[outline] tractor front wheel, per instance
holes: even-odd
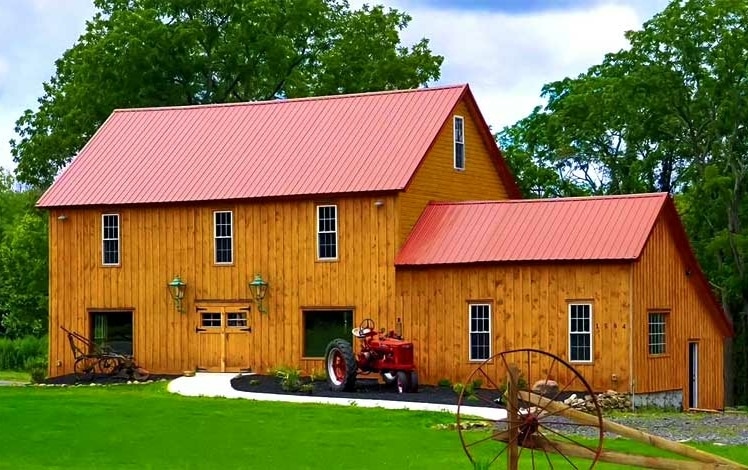
[[[348,341],[341,339],[335,339],[328,344],[325,355],[326,363],[327,380],[331,390],[339,392],[342,391],[352,391],[355,386],[357,371],[357,363],[351,345]]]
[[[396,389],[398,394],[406,393],[411,390],[410,378],[410,374],[404,371],[398,371],[396,375]]]

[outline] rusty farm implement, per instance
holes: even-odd
[[[608,462],[653,469],[748,469],[748,466],[703,451],[606,420],[590,386],[583,376],[568,363],[557,356],[536,349],[518,349],[498,353],[479,365],[466,380],[468,384],[480,383],[480,387],[464,387],[458,400],[457,427],[463,449],[475,468],[507,468],[513,470],[520,468],[593,468],[597,462]],[[679,455],[691,460],[679,460],[657,457],[619,453],[604,449],[603,441],[605,432],[611,433]],[[590,397],[583,412],[573,406],[572,394]],[[488,408],[489,418],[476,418],[474,406]]]
[[[147,380],[150,374],[147,370],[139,366],[132,355],[119,353],[105,345],[100,346],[79,333],[67,329],[61,325],[61,329],[67,334],[70,347],[74,357],[74,374],[77,381],[91,381],[98,376],[107,377],[120,377],[138,381]]]

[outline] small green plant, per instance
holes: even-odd
[[[39,383],[43,382],[46,377],[47,369],[47,362],[46,357],[38,356],[27,359],[24,365],[24,369],[30,373],[30,378],[33,383]]]
[[[458,394],[462,394],[468,400],[477,400],[478,398],[475,392],[476,388],[476,383],[481,384],[481,382],[476,380],[466,385],[459,383],[455,383],[452,387],[453,391]]]
[[[443,388],[450,388],[452,387],[452,383],[449,379],[443,378],[438,381],[437,386]]]
[[[281,380],[281,388],[286,391],[299,391],[302,385],[301,376],[301,370],[290,366],[280,366],[271,370],[271,373]]]
[[[249,385],[253,386],[257,386],[261,384],[260,380],[254,379],[253,379],[249,381]]]
[[[471,384],[473,390],[476,390],[481,388],[483,384],[483,381],[480,379],[474,379]]]
[[[311,393],[314,391],[314,387],[313,383],[306,383],[299,386],[299,391],[306,393]]]
[[[327,377],[327,375],[324,369],[313,369],[310,375],[310,379],[314,382],[321,382],[326,381]]]

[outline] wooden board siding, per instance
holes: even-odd
[[[723,359],[723,338],[716,324],[712,319],[707,302],[700,298],[691,278],[686,273],[687,268],[678,251],[665,219],[661,215],[644,249],[640,260],[633,265],[633,277],[635,329],[633,374],[635,379],[635,391],[642,392],[669,390],[683,390],[685,408],[688,403],[688,341],[696,339],[699,343],[699,408],[720,409],[724,407]],[[648,314],[651,310],[669,312],[667,323],[666,355],[661,356],[650,356],[648,352]]]
[[[430,150],[405,191],[399,196],[399,214],[400,222],[398,248],[405,241],[416,221],[429,201],[490,200],[507,199],[507,193],[481,137],[475,121],[464,102],[460,102],[450,117],[444,124]],[[453,115],[464,116],[465,144],[465,170],[454,170],[453,129]]]
[[[348,307],[354,309],[354,323],[371,316],[381,326],[395,327],[394,281],[395,230],[395,196],[321,199],[317,201],[283,201],[256,203],[227,203],[199,206],[177,206],[52,210],[50,216],[51,283],[50,316],[50,374],[58,375],[72,372],[72,355],[59,325],[88,334],[89,310],[120,309],[133,311],[134,353],[139,363],[154,372],[175,373],[194,368],[199,360],[196,303],[246,302],[251,296],[247,284],[260,272],[270,285],[266,301],[268,315],[261,315],[254,304],[248,316],[252,328],[248,366],[257,371],[284,364],[299,365],[308,370],[322,367],[322,361],[302,359],[301,307]],[[339,262],[316,262],[316,223],[315,202],[339,204]],[[234,210],[234,264],[227,266],[215,266],[213,250],[213,210]],[[121,241],[121,267],[101,266],[101,213],[120,213]],[[187,284],[183,314],[177,313],[165,285],[178,273]],[[385,203],[380,207],[373,204],[377,199]],[[57,220],[63,213],[67,220]]]
[[[629,280],[630,264],[582,264],[474,266],[433,267],[429,269],[397,268],[397,283],[398,308],[402,312],[405,337],[414,340],[417,364],[422,383],[435,383],[443,378],[462,383],[477,365],[468,360],[469,302],[489,302],[492,306],[492,352],[521,348],[535,348],[554,353],[568,360],[568,301],[591,301],[593,305],[593,364],[575,366],[596,390],[616,389],[624,392],[628,383],[629,308],[630,300]],[[611,374],[616,374],[617,382],[611,380]]]

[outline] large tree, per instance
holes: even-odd
[[[10,142],[19,180],[40,187],[49,185],[59,170],[67,164],[115,108],[149,106],[182,105],[258,100],[417,87],[439,77],[442,57],[431,54],[426,38],[409,47],[401,45],[399,34],[409,24],[408,14],[378,6],[351,10],[346,0],[94,0],[99,11],[87,24],[86,32],[56,63],[56,73],[45,86],[38,110],[27,110],[17,121],[16,131],[21,140]]]
[[[701,262],[721,299],[725,310],[733,318],[737,333],[732,363],[735,367],[736,399],[748,403],[748,281],[748,228],[744,222],[748,212],[748,54],[748,3],[729,0],[676,0],[643,26],[643,30],[627,33],[631,48],[607,55],[601,64],[573,79],[569,78],[546,85],[543,90],[547,104],[513,126],[498,135],[514,171],[535,178],[525,184],[537,194],[597,193],[602,194],[669,190],[675,197]]]

